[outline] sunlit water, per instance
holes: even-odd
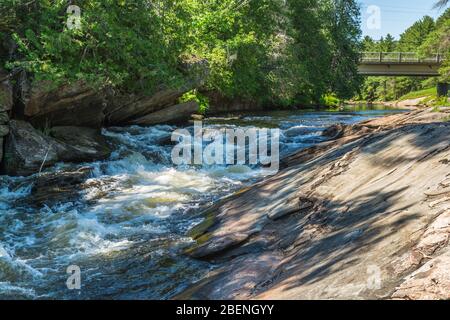
[[[213,265],[188,258],[181,252],[193,242],[186,235],[187,230],[202,221],[199,215],[202,209],[221,198],[263,177],[266,172],[258,168],[214,166],[173,167],[170,157],[172,146],[168,143],[175,126],[162,125],[150,127],[109,128],[103,132],[116,148],[108,161],[85,164],[94,168],[90,189],[82,190],[83,197],[77,202],[58,203],[50,207],[32,208],[23,205],[23,201],[30,193],[31,185],[20,183],[23,178],[0,177],[0,298],[29,299],[167,299],[180,292],[211,269]],[[204,127],[236,127],[281,128],[280,151],[282,156],[323,141],[321,134],[323,129],[334,123],[351,123],[399,111],[382,109],[376,110],[350,110],[343,112],[302,112],[298,111],[251,114],[239,118],[235,115],[210,119],[204,123]],[[78,265],[81,270],[81,290],[68,290],[66,268],[71,265]],[[63,164],[49,170],[65,168]]]

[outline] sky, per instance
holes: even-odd
[[[377,40],[389,33],[397,39],[404,31],[416,21],[422,18],[423,16],[428,15],[436,19],[442,14],[444,10],[433,9],[433,5],[437,0],[359,0],[362,12],[362,27],[364,36],[368,35]]]

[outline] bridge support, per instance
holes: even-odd
[[[448,96],[449,90],[450,85],[447,83],[441,83],[441,82],[437,84],[437,95],[440,97]]]

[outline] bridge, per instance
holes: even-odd
[[[361,55],[358,67],[358,73],[365,76],[411,76],[434,77],[441,75],[437,72],[445,59],[443,55],[437,54],[427,57],[420,57],[417,53],[403,52],[363,52]],[[448,95],[449,85],[444,83],[438,83],[438,95]]]
[[[419,57],[416,53],[390,52],[365,52],[361,54],[359,66],[359,74],[367,76],[435,76],[439,76],[438,70],[444,59],[442,55],[438,54],[424,58]]]

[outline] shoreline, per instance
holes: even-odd
[[[387,101],[375,101],[371,102],[363,101],[353,101],[345,102],[351,105],[362,105],[366,104],[377,105],[382,105],[388,107],[401,109],[412,110],[423,109],[429,107],[431,107],[421,103],[426,97],[420,97],[422,98],[410,99],[403,100]]]
[[[206,299],[389,299],[450,298],[450,247],[447,240],[450,234],[450,223],[444,228],[436,227],[450,220],[450,198],[445,198],[450,181],[446,178],[450,156],[449,109],[444,107],[439,113],[430,108],[366,121],[350,126],[337,125],[328,131],[331,140],[301,151],[282,161],[283,169],[276,175],[265,179],[224,199],[204,212],[205,221],[188,232],[197,243],[185,252],[195,259],[213,262],[219,267],[175,298]],[[372,287],[366,285],[373,272],[379,276],[379,285]],[[422,278],[416,275],[428,269],[428,276]],[[433,282],[436,277],[442,281]]]
[[[249,114],[255,114],[267,112],[281,112],[285,111],[288,112],[303,111],[307,112],[312,111],[343,111],[342,106],[332,106],[314,105],[308,106],[293,106],[284,108],[282,107],[275,107],[271,108],[267,107],[263,107],[252,109],[239,109],[224,111],[214,111],[210,113],[207,112],[206,115],[195,115],[189,122],[200,119],[202,120],[211,118],[222,117],[229,115],[244,114],[241,116],[245,116]],[[381,101],[372,103],[361,101],[356,102],[352,101],[344,101],[343,106],[382,106],[389,107],[393,109],[408,110],[412,110],[420,108],[426,106],[418,105],[396,105],[395,102],[383,102]],[[239,116],[236,116],[236,119],[239,119]]]

